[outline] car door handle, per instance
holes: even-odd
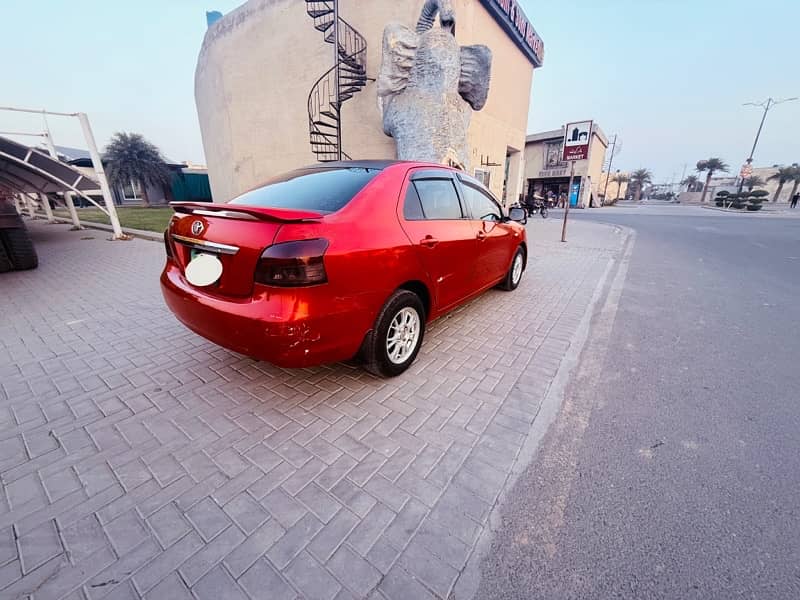
[[[481,231],[479,231],[476,236],[478,240],[484,241],[486,237],[487,237],[485,232]]]
[[[420,244],[425,246],[429,248],[433,248],[434,247],[439,243],[439,240],[428,234],[425,238],[420,241]]]

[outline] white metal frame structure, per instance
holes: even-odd
[[[113,234],[112,239],[128,239],[122,231],[111,192],[87,115],[83,113],[64,113],[33,109],[0,106],[0,110],[25,113],[42,114],[47,132],[40,134],[24,134],[44,136],[50,156],[6,138],[0,138],[0,185],[4,185],[22,194],[34,193],[43,195],[49,192],[63,192],[74,225],[80,228],[80,223],[72,198],[75,193],[84,197],[108,216],[112,226]],[[72,167],[63,163],[58,159],[46,119],[47,115],[74,117],[79,120],[94,169],[96,180],[89,178]],[[101,190],[105,207],[101,205],[88,195],[87,191],[92,191]],[[50,220],[49,203],[44,198],[45,210]],[[78,175],[71,181],[63,178],[74,174]],[[19,131],[8,134],[20,135]],[[59,189],[52,189],[54,183]]]

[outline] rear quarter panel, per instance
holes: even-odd
[[[366,334],[372,327],[379,311],[390,295],[402,284],[411,280],[419,280],[428,286],[424,272],[397,218],[396,209],[407,167],[391,166],[373,180],[342,209],[318,222],[285,225],[279,230],[273,243],[300,239],[325,238],[330,242],[324,261],[329,283],[318,287],[319,295],[314,292],[315,304],[326,303],[324,309],[328,315],[340,315],[335,331],[325,333],[337,336],[347,352],[357,350]]]

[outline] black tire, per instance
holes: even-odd
[[[373,330],[368,333],[362,345],[361,356],[366,370],[376,375],[384,377],[393,377],[401,374],[413,363],[422,345],[425,329],[425,308],[418,295],[410,291],[401,289],[394,292],[389,298],[377,316]],[[416,344],[411,354],[402,363],[395,363],[389,357],[387,346],[387,340],[390,327],[394,318],[405,308],[410,308],[417,312],[419,323],[419,333]]]
[[[8,272],[13,270],[14,268],[12,263],[6,252],[4,245],[0,242],[0,273]]]
[[[541,215],[543,219],[548,217],[548,211],[546,207],[543,207],[541,211]]]
[[[526,255],[524,250],[522,247],[518,247],[513,257],[508,271],[505,277],[499,287],[504,290],[508,291],[512,291],[516,289],[521,281],[523,272],[524,272],[526,264]],[[522,268],[516,281],[514,279],[514,268],[518,259],[522,261]]]
[[[4,246],[5,253],[15,270],[22,270],[33,269],[38,266],[38,257],[33,244],[25,228],[0,229],[0,244]]]

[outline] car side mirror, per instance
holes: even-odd
[[[509,219],[516,222],[523,224],[527,224],[527,213],[524,208],[518,207],[512,207],[509,211]]]

